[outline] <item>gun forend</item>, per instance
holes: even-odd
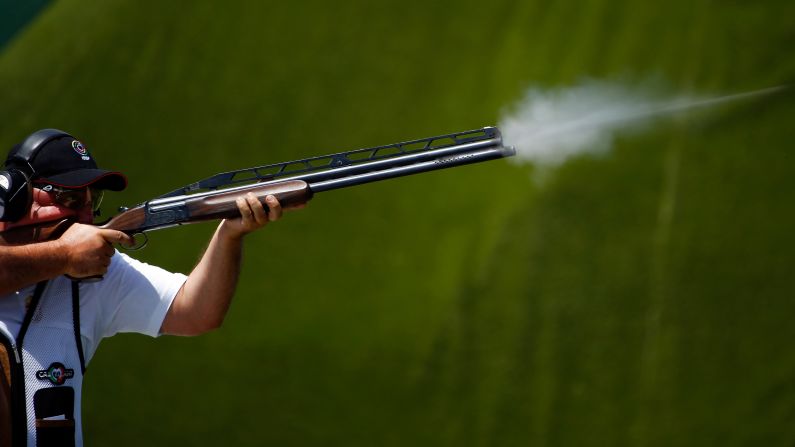
[[[209,220],[241,217],[235,200],[244,194],[252,193],[264,204],[265,198],[269,195],[275,196],[283,206],[299,205],[309,201],[313,194],[307,183],[299,180],[289,180],[271,184],[256,184],[245,187],[218,191],[213,194],[190,195],[150,201],[123,212],[100,227],[118,230],[131,234]]]

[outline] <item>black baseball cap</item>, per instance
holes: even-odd
[[[99,169],[97,164],[86,148],[83,143],[69,135],[65,135],[46,142],[36,153],[30,163],[35,173],[32,181],[37,184],[49,184],[69,189],[75,189],[89,187],[116,191],[120,191],[126,188],[127,182],[126,176],[119,172]],[[16,147],[11,152],[15,152]]]

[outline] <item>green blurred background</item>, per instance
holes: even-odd
[[[622,137],[608,155],[577,157],[537,181],[535,168],[498,161],[318,195],[308,208],[248,238],[242,282],[223,329],[199,338],[119,336],[106,340],[89,368],[84,401],[84,429],[88,445],[241,445],[480,446],[795,445],[795,283],[794,94],[787,92],[755,101],[738,103],[691,120],[688,114],[660,122],[644,133]],[[471,1],[323,2],[67,0],[28,3],[3,0],[0,57],[0,146],[9,147],[37,128],[58,127],[80,136],[104,166],[127,172],[131,187],[107,200],[114,206],[134,203],[223,170],[405,140],[495,124],[528,86],[553,89],[591,78],[628,83],[652,77],[664,81],[674,93],[733,93],[795,82],[795,2]],[[172,270],[190,271],[214,227],[206,224],[151,233],[149,247],[134,256]]]

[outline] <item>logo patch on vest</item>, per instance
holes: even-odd
[[[66,368],[62,363],[54,362],[45,370],[40,370],[36,372],[36,375],[39,380],[48,380],[55,385],[62,385],[66,380],[74,377],[74,370]]]

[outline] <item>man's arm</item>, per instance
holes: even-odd
[[[238,219],[225,219],[218,227],[201,259],[177,294],[161,326],[161,333],[175,335],[198,335],[220,327],[226,314],[235,291],[240,269],[243,236],[281,217],[282,209],[277,199],[271,195],[265,199],[270,212],[265,212],[263,206],[253,194],[249,193],[245,198],[238,198],[237,203],[242,217]]]
[[[113,230],[103,230],[89,225],[73,224],[58,240],[15,246],[0,246],[0,295],[4,295],[41,281],[51,279],[66,274],[78,278],[104,274],[107,270],[114,252],[111,242],[133,244],[132,238],[123,233]]]

